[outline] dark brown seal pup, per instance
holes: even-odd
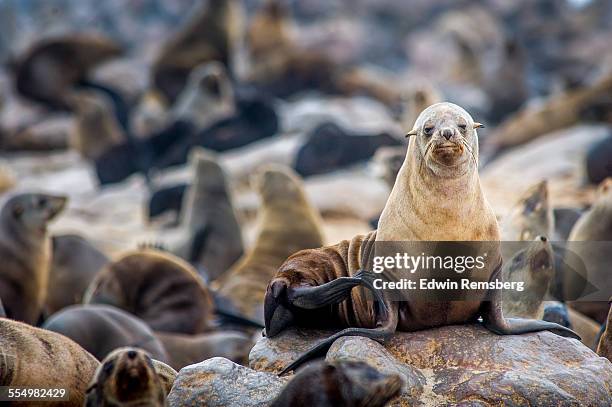
[[[231,70],[233,62],[232,57],[241,28],[240,3],[235,0],[211,0],[201,7],[177,33],[163,46],[152,67],[152,77],[155,88],[163,94],[169,105],[173,104],[185,85],[190,72],[193,68],[205,62],[218,61]]]
[[[0,269],[0,297],[3,301],[7,316],[12,319],[23,321],[35,325],[40,316],[47,297],[49,276],[49,269],[51,261],[50,240],[47,234],[47,226],[64,208],[66,201],[66,197],[37,193],[26,193],[13,196],[6,201],[0,213],[0,255],[2,265]]]
[[[262,205],[258,215],[259,228],[254,247],[213,285],[218,293],[230,299],[237,309],[244,315],[256,319],[261,319],[266,286],[278,268],[289,255],[306,248],[313,248],[322,245],[323,241],[320,225],[320,216],[308,201],[298,176],[288,168],[278,165],[271,165],[261,169],[254,179],[254,184],[261,197]]]
[[[252,338],[244,333],[231,331],[220,331],[216,332],[193,335],[166,333],[159,332],[155,333],[156,338],[162,343],[168,355],[168,362],[174,369],[179,370],[188,365],[194,364],[213,357],[223,357],[240,364],[248,365],[248,359],[249,353],[254,343]]]
[[[14,68],[16,88],[20,95],[55,109],[70,110],[69,94],[73,87],[86,79],[89,72],[92,68],[104,61],[120,55],[122,51],[120,46],[112,40],[99,35],[79,33],[75,34],[45,39],[34,43],[18,60]]]
[[[50,315],[68,306],[80,303],[87,288],[96,275],[109,261],[108,257],[80,235],[67,234],[67,235],[52,236],[52,259],[49,278],[49,286],[45,308],[46,315]]]
[[[164,385],[155,368],[153,361],[149,355],[143,351],[135,348],[121,348],[114,351],[103,360],[94,377],[87,391],[86,407],[133,406],[166,406],[166,394]]]
[[[140,319],[118,308],[106,305],[76,305],[64,309],[48,318],[44,323],[43,328],[59,333],[73,340],[98,359],[102,360],[115,349],[128,346],[141,348],[146,351],[155,359],[162,361],[168,361],[168,356],[163,346],[154,335],[153,331]]]
[[[272,402],[271,407],[311,406],[324,407],[359,406],[378,407],[386,406],[394,398],[400,395],[402,380],[398,374],[384,374],[364,362],[358,361],[341,361],[332,363],[320,362],[314,362],[299,372],[283,389],[276,399]]]
[[[225,173],[219,164],[214,153],[196,147],[190,154],[190,163],[193,170],[193,181],[186,194],[183,206],[181,226],[187,236],[185,240],[176,251],[177,255],[201,267],[203,276],[208,281],[215,280],[229,269],[243,254],[243,245],[241,229],[233,206]]]
[[[469,241],[498,242],[500,236],[495,216],[482,191],[478,174],[478,141],[476,128],[480,127],[464,109],[451,103],[439,103],[428,107],[419,116],[412,131],[406,158],[381,217],[378,230],[335,245],[297,253],[287,259],[268,286],[265,299],[265,322],[267,336],[275,336],[287,326],[306,324],[317,326],[326,323],[339,327],[347,327],[316,346],[285,369],[282,373],[293,369],[307,359],[325,352],[338,337],[349,335],[365,336],[381,341],[396,331],[413,331],[432,327],[472,322],[481,317],[486,328],[498,334],[518,334],[544,330],[549,330],[562,335],[577,337],[573,332],[557,324],[548,322],[504,317],[502,312],[501,291],[471,290],[469,296],[470,300],[433,302],[424,300],[393,302],[383,297],[383,293],[372,288],[373,273],[363,270],[375,242],[424,241]],[[482,271],[480,278],[491,281],[501,278],[501,258],[494,253],[490,263]],[[358,286],[370,289],[378,300],[375,304],[366,298],[365,290],[351,290]]]
[[[33,327],[29,325],[8,319],[0,318],[0,386],[47,388],[58,388],[67,389],[69,397],[68,401],[53,403],[54,405],[79,407],[83,406],[87,387],[100,363],[95,358],[70,339],[56,333]]]
[[[107,266],[99,273],[86,292],[84,300],[84,304],[104,304],[116,306],[144,320],[152,329],[157,331],[193,334],[207,331],[212,317],[213,304],[211,295],[194,269],[181,259],[167,253],[151,249],[142,249],[134,252],[129,252]]]
[[[597,348],[597,354],[603,357],[605,357],[612,362],[612,308],[611,306],[608,315],[605,329],[599,341]]]

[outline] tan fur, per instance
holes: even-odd
[[[155,368],[153,361],[147,353],[137,348],[120,348],[108,355],[102,362],[98,368],[87,392],[87,406],[106,407],[121,405],[144,405],[153,407],[167,405],[165,387]]]
[[[113,146],[121,143],[125,140],[125,136],[120,126],[115,117],[111,100],[101,92],[91,90],[75,92],[71,99],[72,104],[76,113],[76,123],[69,140],[70,146],[79,152],[83,157],[94,160],[98,158],[106,151]]]
[[[174,102],[186,83],[188,75],[193,68],[205,62],[218,61],[228,68],[232,66],[232,58],[242,27],[240,2],[236,0],[210,0],[200,9],[189,20],[163,47],[153,64],[152,75],[155,86],[164,96],[170,104]]]
[[[0,297],[3,301],[6,312],[10,318],[34,324],[38,321],[47,297],[50,261],[50,240],[47,234],[47,223],[55,217],[63,208],[67,199],[63,197],[32,193],[12,196],[4,205],[0,213],[0,256],[2,264],[0,268]]]
[[[277,0],[267,0],[265,4],[255,15],[250,23],[247,33],[247,42],[251,59],[256,63],[266,59],[271,55],[281,50],[289,48],[293,42],[288,21],[288,12],[284,6]]]
[[[412,129],[414,126],[417,118],[421,112],[431,105],[442,101],[442,97],[438,90],[431,85],[422,85],[420,86],[416,86],[403,93],[402,100],[403,109],[401,119],[401,124],[404,129]]]
[[[497,127],[487,142],[487,148],[496,149],[501,149],[519,145],[551,132],[571,126],[579,122],[582,109],[588,106],[612,91],[612,74],[591,86],[584,87],[569,91],[564,94],[552,96],[537,107],[526,107],[510,117]]]
[[[194,269],[184,261],[170,254],[150,249],[144,249],[127,253],[107,266],[99,273],[86,292],[84,299],[84,304],[109,304],[125,310],[141,318],[154,330],[191,334],[207,331],[212,317],[212,296]]]
[[[608,314],[606,328],[601,337],[597,347],[597,354],[603,357],[605,357],[612,362],[612,307],[610,307]]]
[[[508,216],[504,220],[502,224],[502,239],[505,241],[527,241],[532,240],[537,236],[544,236],[552,239],[554,228],[554,219],[551,206],[549,201],[548,184],[546,179],[532,186],[522,194]]]
[[[238,309],[245,315],[254,318],[261,318],[263,310],[263,302],[267,285],[278,268],[287,257],[301,249],[320,247],[323,241],[320,216],[308,201],[301,182],[296,174],[288,168],[278,165],[272,165],[261,170],[255,180],[262,202],[258,215],[258,232],[254,247],[213,286],[218,288],[219,293],[231,299]]]
[[[571,329],[575,331],[581,338],[581,342],[593,350],[596,350],[598,344],[597,343],[598,336],[600,332],[601,326],[597,322],[574,309],[567,307]]]
[[[4,163],[0,162],[0,195],[1,195],[13,188],[16,184],[15,176],[12,170]]]
[[[240,332],[223,331],[219,332],[195,335],[186,335],[157,332],[156,336],[161,342],[168,353],[169,357],[169,363],[174,369],[179,370],[188,365],[194,364],[213,357],[223,357],[240,364],[248,364],[248,357],[250,350],[254,344],[250,337]]]
[[[52,403],[53,405],[79,407],[84,405],[85,394],[89,381],[93,378],[95,371],[99,364],[95,358],[71,340],[61,335],[12,320],[0,318],[0,386],[47,388],[63,388],[68,390],[69,400],[65,402]],[[21,405],[31,405],[26,402]]]

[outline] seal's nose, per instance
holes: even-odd
[[[133,350],[129,350],[131,351],[128,351],[127,355],[129,359],[133,359],[136,358],[137,354],[137,352]]]
[[[446,129],[442,129],[441,133],[443,137],[447,139],[448,141],[452,137],[454,133],[452,129],[448,128],[444,128]]]

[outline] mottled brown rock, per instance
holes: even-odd
[[[175,381],[172,389],[168,397],[168,403],[171,407],[176,406],[240,406],[244,407],[268,405],[278,395],[286,380],[272,374],[259,372],[234,363],[224,358],[216,357],[181,369]]]
[[[444,326],[443,327],[410,333],[396,333],[383,347],[365,338],[351,337],[336,341],[326,356],[328,360],[353,357],[369,362],[383,371],[402,371],[407,380],[403,395],[392,405],[409,405],[411,397],[426,405],[498,405],[573,405],[608,406],[612,401],[612,363],[598,356],[577,340],[564,338],[545,331],[524,335],[498,336],[477,325]],[[277,372],[295,359],[308,346],[329,336],[330,331],[289,330],[274,338],[262,338],[250,353],[250,366],[259,370]]]

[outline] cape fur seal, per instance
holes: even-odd
[[[598,189],[598,195],[592,207],[581,216],[574,226],[569,236],[567,248],[584,260],[588,262],[589,281],[596,282],[607,281],[612,261],[608,252],[599,245],[590,245],[585,242],[607,242],[612,241],[612,178],[608,178],[601,183]],[[600,323],[604,323],[608,314],[609,304],[605,301],[571,301],[569,305],[580,312]],[[577,273],[565,273],[563,283],[566,293],[582,289],[584,285],[584,277]],[[572,294],[568,294],[568,298],[573,298]],[[572,265],[571,260],[567,262]],[[579,242],[574,244],[571,242]]]
[[[544,236],[548,237],[553,236],[554,230],[554,219],[551,205],[549,201],[548,184],[546,180],[542,180],[529,188],[520,196],[517,202],[502,224],[502,240],[507,241],[529,241],[534,239],[538,236]]]
[[[503,267],[502,276],[504,281],[514,282],[523,282],[523,291],[508,290],[503,293],[502,298],[503,314],[509,317],[537,319],[542,319],[545,305],[543,301],[546,296],[554,274],[554,261],[552,247],[545,236],[538,236],[527,247],[517,252]]]
[[[167,253],[151,249],[142,249],[137,251],[129,252],[105,267],[96,277],[86,292],[84,299],[84,304],[104,304],[116,306],[142,319],[154,330],[159,331],[192,334],[208,331],[213,309],[212,296],[194,269],[181,259]]]
[[[360,162],[371,158],[379,147],[386,146],[396,146],[401,145],[400,141],[388,133],[372,134],[351,134],[333,123],[327,122],[317,126],[311,131],[303,145],[299,150],[295,159],[294,168],[298,174],[304,177],[328,172]]]
[[[128,346],[141,348],[146,351],[154,358],[161,361],[169,361],[168,356],[162,343],[159,342],[145,322],[134,316],[116,307],[104,305],[76,305],[64,309],[48,318],[43,325],[45,329],[59,333],[73,340],[98,359],[102,360],[115,349]]]
[[[93,160],[97,159],[107,150],[111,147],[122,143],[126,138],[123,130],[118,123],[114,114],[114,108],[110,99],[104,94],[96,90],[76,91],[71,96],[71,102],[74,107],[76,115],[76,122],[69,139],[70,146],[76,150],[84,157]]]
[[[109,261],[108,257],[80,235],[66,234],[51,237],[52,255],[49,279],[49,286],[45,308],[45,314],[50,315],[70,305],[80,303],[87,288],[96,275]]]
[[[50,259],[51,251],[49,238],[47,234],[47,226],[64,208],[67,198],[40,193],[25,193],[10,197],[5,203],[0,213],[0,256],[2,263],[0,270],[0,297],[3,301],[7,316],[13,319],[23,321],[35,325],[40,316],[46,300],[48,290]]]
[[[605,327],[605,329],[602,334],[597,347],[597,354],[601,356],[606,358],[612,362],[612,306],[608,313],[607,321]]]
[[[47,388],[58,388],[67,389],[69,400],[55,404],[76,407],[84,405],[86,389],[100,363],[95,358],[70,339],[56,333],[33,327],[27,324],[0,317],[0,386]]]
[[[283,389],[273,402],[270,407],[311,406],[324,407],[357,406],[380,407],[387,405],[394,398],[400,395],[403,381],[398,374],[385,374],[364,362],[358,361],[341,361],[332,363],[322,362],[314,362],[299,372]]]
[[[200,7],[170,40],[165,43],[153,64],[152,73],[153,85],[165,98],[169,105],[173,104],[185,85],[188,76],[192,69],[205,62],[218,61],[231,71],[234,55],[242,28],[241,3],[236,0],[210,0]]]
[[[562,335],[576,337],[571,330],[550,322],[503,317],[500,291],[470,290],[469,301],[449,301],[442,298],[437,302],[422,300],[390,301],[372,287],[373,273],[363,269],[375,242],[424,241],[468,241],[497,242],[500,238],[496,217],[482,191],[478,174],[478,140],[476,129],[480,127],[464,109],[451,103],[439,103],[429,107],[420,114],[412,131],[406,158],[380,219],[378,230],[335,245],[297,253],[287,259],[268,286],[265,299],[265,323],[267,336],[276,336],[287,326],[305,324],[319,326],[325,321],[333,326],[346,328],[323,341],[287,367],[281,374],[293,369],[308,359],[326,352],[337,338],[348,335],[365,336],[382,342],[396,331],[412,331],[439,326],[477,321],[480,316],[485,327],[498,334],[517,334],[546,330]],[[490,263],[482,270],[491,281],[501,278],[501,257],[493,253]],[[375,303],[367,299],[365,290],[351,290],[358,286],[368,288],[377,299]],[[419,277],[426,277],[424,270]]]
[[[152,359],[147,353],[139,349],[126,347],[115,350],[104,359],[96,372],[87,392],[86,407],[100,407],[126,405],[166,406],[166,392],[163,383],[156,370]]]
[[[261,198],[261,205],[258,215],[258,234],[253,248],[213,285],[218,293],[232,300],[232,302],[243,315],[261,320],[263,309],[263,302],[267,284],[285,259],[292,254],[303,249],[319,247],[323,244],[320,215],[308,200],[299,177],[289,168],[279,165],[270,165],[261,169],[253,179],[253,183]]]
[[[197,147],[191,153],[190,163],[193,170],[193,181],[186,194],[181,219],[181,226],[189,236],[175,253],[193,264],[200,265],[204,272],[203,277],[208,281],[214,280],[227,271],[243,254],[243,244],[241,230],[232,203],[226,176],[215,155]]]
[[[18,93],[24,97],[43,104],[54,109],[71,110],[71,104],[69,100],[70,91],[81,82],[85,81],[90,70],[97,65],[121,54],[122,50],[120,46],[110,39],[99,35],[80,33],[49,38],[36,42],[19,57],[13,68],[15,75],[15,85]]]
[[[168,355],[168,362],[174,369],[179,370],[186,366],[214,357],[223,357],[240,364],[248,364],[248,358],[250,350],[254,344],[252,338],[248,335],[244,333],[235,331],[221,331],[194,335],[189,335],[157,332],[155,335],[158,341],[162,343]]]

